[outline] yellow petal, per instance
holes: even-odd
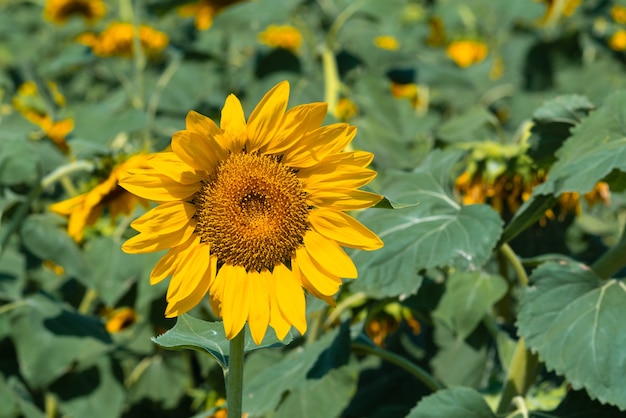
[[[293,147],[285,151],[282,163],[295,168],[305,168],[313,166],[319,163],[333,153],[338,153],[350,143],[356,134],[356,127],[346,124],[334,124],[319,128],[304,135],[300,141]]]
[[[178,316],[189,311],[199,304],[205,296],[215,275],[215,263],[210,263],[208,268],[196,283],[193,284],[194,291],[185,297],[183,298],[172,300],[173,301],[168,300],[168,305],[166,309],[166,317],[171,317]]]
[[[323,189],[356,189],[368,183],[375,178],[377,174],[374,170],[364,169],[343,170],[340,168],[334,172],[329,174],[319,174],[315,173],[309,176],[304,178],[300,175],[297,176],[305,181],[305,189],[307,192],[311,192]]]
[[[148,160],[148,164],[159,173],[164,175],[179,183],[186,185],[197,183],[203,180],[203,176],[196,173],[195,170],[178,157],[174,152],[160,152],[152,155]]]
[[[192,110],[187,113],[186,119],[186,130],[192,131],[211,137],[213,137],[221,133],[221,129],[215,124],[213,120],[195,111]]]
[[[312,230],[308,230],[304,237],[304,246],[311,258],[319,266],[332,275],[343,278],[357,278],[358,274],[355,266],[352,260],[338,244],[333,240],[327,238]]]
[[[174,273],[182,258],[181,252],[187,250],[191,244],[195,241],[195,236],[192,236],[187,242],[172,248],[160,259],[152,270],[150,277],[150,284],[155,285]]]
[[[200,244],[200,237],[196,236],[188,250],[182,253],[178,266],[172,277],[167,294],[167,300],[172,301],[186,298],[195,291],[199,282],[206,274],[210,267],[209,245],[205,243]]]
[[[324,295],[318,291],[318,289],[302,274],[298,274],[303,287],[311,294],[317,298],[323,300],[329,305],[334,307],[337,304],[333,296],[334,295]],[[292,258],[291,263],[293,271],[297,271],[301,272],[297,258]]]
[[[264,154],[278,154],[295,145],[303,135],[320,127],[326,115],[327,109],[327,103],[313,103],[309,104],[305,104],[293,107],[286,112],[284,116],[279,129],[274,136],[274,140],[266,144],[259,150]]]
[[[195,228],[195,222],[186,224],[181,230],[179,230],[165,234],[153,233],[140,233],[126,241],[122,246],[122,250],[127,253],[135,254],[136,253],[143,253],[159,251],[180,245],[189,239],[194,232]]]
[[[154,168],[144,169],[130,170],[126,172],[126,176],[121,179],[119,183],[123,188],[136,195],[149,200],[161,202],[165,202],[177,200],[184,200],[190,197],[197,192],[200,186],[200,183],[188,184],[182,184],[168,177],[156,172]]]
[[[270,324],[274,330],[278,339],[283,340],[291,328],[291,324],[287,320],[282,313],[280,309],[276,294],[275,285],[274,280],[268,280],[267,285],[269,290],[270,304]]]
[[[297,264],[302,274],[317,292],[322,295],[329,296],[334,295],[338,290],[342,283],[338,276],[334,276],[328,273],[317,264],[309,255],[304,247],[300,247],[296,252],[296,256]],[[301,279],[304,284],[304,280],[301,276]]]
[[[358,190],[324,190],[317,190],[313,193],[307,194],[307,202],[316,207],[325,208],[342,211],[346,211],[369,208],[379,202],[383,197],[374,193]]]
[[[283,119],[287,106],[289,94],[289,84],[286,80],[279,83],[268,92],[264,96],[255,108],[248,119],[247,130],[248,141],[246,147],[248,152],[254,152],[260,149],[264,145],[273,141],[276,133]]]
[[[226,336],[229,339],[235,338],[244,326],[249,312],[251,295],[248,274],[243,266],[232,266],[224,263],[217,276],[224,275],[224,290],[221,309]]]
[[[375,250],[382,247],[383,243],[379,237],[352,217],[342,212],[322,209],[309,211],[309,221],[315,231],[326,237],[334,240],[343,246],[365,250]]]
[[[192,204],[180,201],[164,203],[154,208],[131,223],[131,227],[140,232],[167,234],[185,228],[187,224],[196,221],[192,219],[196,211],[196,207]]]
[[[272,279],[271,274],[266,270],[260,273],[256,272],[249,272],[247,277],[249,289],[251,294],[250,305],[250,310],[248,316],[248,322],[252,338],[257,345],[261,343],[264,337],[270,321],[270,300],[267,285],[267,281]]]
[[[227,98],[221,113],[220,127],[224,132],[224,138],[227,142],[227,144],[222,144],[223,147],[234,152],[239,152],[243,147],[247,139],[247,129],[244,112],[240,102],[237,97],[232,94],[230,94]]]
[[[188,165],[198,171],[211,172],[216,168],[218,160],[226,157],[222,153],[222,149],[220,145],[216,144],[214,138],[191,131],[186,130],[175,133],[172,139],[172,149],[176,155]]]
[[[66,200],[50,205],[49,209],[54,212],[63,215],[69,215],[74,209],[83,204],[87,194],[82,194],[77,196],[76,196]]]
[[[298,329],[301,334],[305,333],[307,328],[306,313],[306,303],[304,293],[300,279],[299,270],[289,270],[286,266],[279,264],[274,268],[273,275],[275,286],[276,297],[279,309],[285,318]]]
[[[357,171],[361,168],[366,168],[372,161],[374,157],[374,154],[362,151],[354,151],[350,152],[343,152],[330,155],[322,161],[322,163],[312,167],[299,170],[299,175],[303,177],[307,177],[314,174],[328,174],[338,171],[336,170],[351,171]]]

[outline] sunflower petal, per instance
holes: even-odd
[[[338,169],[331,174],[318,174],[316,173],[304,178],[306,191],[311,191],[325,189],[356,189],[370,182],[375,178],[377,174],[375,171],[367,169],[360,169],[351,171]],[[299,179],[303,177],[298,174]]]
[[[194,132],[185,130],[177,132],[172,139],[172,148],[176,155],[188,165],[196,170],[206,172],[212,172],[216,167],[218,162],[225,157],[221,146],[211,137]]]
[[[182,252],[187,250],[197,237],[193,236],[184,243],[178,246],[172,248],[160,259],[152,270],[150,277],[150,284],[155,285],[174,273],[183,257]]]
[[[358,275],[357,270],[352,260],[338,244],[333,240],[329,239],[310,229],[304,236],[304,246],[314,262],[332,275],[343,278],[356,278]]]
[[[140,253],[154,252],[177,246],[188,240],[194,232],[195,228],[195,222],[186,224],[181,230],[179,230],[165,234],[145,232],[146,233],[140,233],[126,241],[122,246],[122,250],[127,253],[133,254]]]
[[[346,211],[369,208],[379,202],[383,198],[380,195],[366,191],[346,189],[342,190],[324,190],[317,190],[313,193],[307,194],[307,201],[312,205],[318,207],[342,211]]]
[[[224,291],[221,308],[226,337],[230,340],[239,334],[245,323],[249,313],[251,293],[248,274],[244,267],[224,264],[217,275],[224,275]]]
[[[301,334],[305,333],[307,328],[306,313],[306,303],[303,288],[299,277],[300,273],[298,269],[290,270],[282,264],[278,264],[273,270],[274,277],[276,297],[279,309],[285,318],[288,318],[289,322],[295,326]]]
[[[280,128],[274,136],[274,140],[266,144],[259,150],[265,154],[278,154],[295,145],[303,135],[320,127],[327,113],[327,103],[320,102],[296,106],[288,110],[285,114],[281,124]]]
[[[192,131],[206,136],[213,137],[221,133],[221,129],[215,124],[213,120],[195,111],[192,110],[187,113],[186,119],[186,130]]]
[[[201,244],[199,235],[186,252],[182,256],[179,264],[171,279],[167,294],[167,300],[177,300],[186,298],[195,291],[199,282],[206,274],[210,269],[210,258],[209,245],[205,243]]]
[[[336,294],[342,284],[341,280],[338,276],[334,276],[322,269],[309,255],[307,251],[304,247],[300,247],[296,252],[296,256],[297,264],[302,274],[313,287],[317,293],[328,296]]]
[[[250,304],[250,310],[248,314],[248,322],[251,334],[254,341],[258,346],[261,343],[264,337],[270,321],[270,302],[269,293],[267,287],[267,275],[272,275],[266,269],[260,273],[256,272],[249,272],[247,279],[251,295]]]
[[[126,176],[121,179],[119,183],[123,188],[136,195],[149,200],[161,202],[165,202],[179,200],[184,200],[190,197],[199,190],[199,184],[183,184],[172,179],[157,172],[153,167],[149,169],[144,169],[130,170],[126,172]]]
[[[350,143],[356,134],[356,127],[346,124],[340,123],[322,127],[305,134],[295,146],[285,151],[283,159],[283,164],[296,168],[305,168],[313,166],[321,162],[331,154],[340,152],[343,149]]]
[[[185,297],[174,301],[168,301],[168,305],[166,309],[166,317],[175,317],[187,312],[199,304],[205,296],[215,275],[215,269],[208,268],[194,286],[194,291]],[[210,264],[211,267],[214,264]]]
[[[247,139],[247,129],[244,111],[238,98],[231,93],[227,98],[221,113],[221,117],[220,126],[224,133],[223,137],[226,141],[223,147],[234,152],[239,152],[243,147]]]
[[[158,172],[166,176],[179,183],[186,185],[198,183],[203,179],[203,176],[196,174],[195,170],[178,157],[174,152],[162,152],[151,155],[147,163]]]
[[[280,310],[279,305],[276,294],[276,288],[273,280],[268,280],[266,284],[268,288],[270,300],[270,324],[274,330],[278,339],[283,340],[291,328],[291,324],[287,320]]]
[[[167,234],[183,228],[190,223],[195,223],[195,220],[192,219],[196,211],[196,207],[192,204],[180,201],[174,201],[172,202],[167,202],[156,207],[135,220],[131,223],[131,227],[140,232]]]
[[[309,211],[309,221],[315,231],[328,238],[334,240],[343,246],[365,250],[375,250],[382,247],[383,243],[379,237],[352,217],[342,212],[322,209]]]
[[[246,147],[248,152],[254,152],[258,150],[266,144],[273,141],[276,133],[284,117],[285,111],[287,107],[290,87],[288,81],[283,81],[274,86],[261,100],[250,115],[248,119],[247,130],[248,141]]]
[[[336,306],[336,302],[333,295],[324,295],[318,291],[316,287],[312,285],[310,281],[303,274],[299,274],[302,285],[308,292],[317,298],[322,300],[332,307]],[[292,266],[292,270],[297,271],[301,271],[298,265],[298,262],[296,258],[292,258],[291,262]]]

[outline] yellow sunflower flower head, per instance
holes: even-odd
[[[620,29],[613,33],[613,35],[609,38],[608,43],[609,47],[615,51],[621,52],[622,51],[626,51],[626,30]]]
[[[269,25],[263,32],[259,33],[258,38],[259,42],[274,48],[280,48],[294,52],[296,52],[300,47],[302,43],[302,35],[298,29],[290,25]]]
[[[178,10],[179,15],[183,17],[194,17],[195,27],[199,30],[208,30],[212,25],[214,17],[228,7],[237,3],[244,1],[245,0],[199,0],[182,6]]]
[[[65,24],[71,18],[75,16],[80,17],[89,23],[92,24],[101,19],[106,14],[106,6],[102,0],[47,0],[43,12],[45,18],[57,24]]]
[[[108,208],[110,218],[112,223],[121,214],[130,215],[138,203],[147,209],[148,201],[129,192],[119,186],[120,175],[130,169],[145,166],[148,157],[144,154],[139,154],[131,157],[112,169],[107,178],[85,193],[51,205],[50,210],[61,215],[69,216],[68,227],[68,235],[78,242],[82,241],[86,227],[94,225],[105,209]]]
[[[134,52],[134,46],[135,28],[132,23],[120,22],[112,22],[104,31],[98,35],[90,34],[83,34],[78,41],[92,48],[94,54],[101,57],[131,57]],[[150,57],[156,57],[166,48],[169,43],[169,38],[166,34],[150,27],[146,25],[140,25],[138,33],[140,44],[145,53]]]
[[[342,121],[347,121],[354,117],[358,114],[359,110],[358,106],[353,101],[346,97],[343,97],[338,100],[334,113],[336,118]]]
[[[246,120],[240,101],[233,95],[229,95],[222,110],[219,127],[210,119],[191,110],[186,117],[186,129],[175,134],[172,140],[172,152],[156,153],[148,159],[149,167],[129,170],[119,183],[132,193],[161,204],[130,224],[140,233],[124,243],[122,249],[129,254],[169,250],[153,268],[150,279],[153,285],[171,275],[167,298],[166,317],[175,317],[192,309],[207,295],[216,314],[222,318],[227,339],[235,338],[248,321],[253,340],[259,344],[270,325],[283,340],[292,325],[302,334],[307,330],[304,290],[330,304],[342,283],[341,278],[357,278],[356,266],[341,247],[374,250],[383,246],[381,239],[345,212],[371,207],[381,199],[380,195],[357,189],[373,180],[377,172],[366,168],[374,158],[371,153],[359,151],[343,152],[356,134],[356,127],[343,123],[321,126],[327,110],[326,103],[311,103],[287,109],[289,84],[282,81],[267,93]]]
[[[621,24],[626,24],[626,7],[621,5],[613,5],[610,10],[610,14],[612,18],[616,23]]]
[[[449,58],[453,60],[460,68],[465,68],[482,61],[485,59],[488,53],[488,47],[483,42],[472,40],[459,40],[450,43],[446,49],[446,52]]]

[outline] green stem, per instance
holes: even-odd
[[[600,278],[605,280],[610,278],[626,265],[626,229],[625,227],[618,243],[603,254],[591,267],[591,268]]]
[[[528,286],[529,280],[524,268],[521,262],[517,256],[508,244],[504,243],[500,248],[500,252],[506,259],[511,265],[514,269],[519,281],[522,286]]]
[[[224,371],[227,389],[227,409],[229,417],[242,417],[243,383],[243,366],[244,352],[245,334],[243,328],[238,335],[230,341],[229,361],[228,368]]]
[[[341,314],[346,310],[354,306],[358,306],[364,304],[367,299],[367,295],[363,292],[357,292],[344,299],[341,303],[339,303],[326,319],[324,323],[324,327],[330,327],[333,322],[338,319]]]
[[[524,397],[535,378],[538,370],[539,361],[539,357],[526,348],[524,338],[520,338],[517,343],[502,392],[497,412],[502,413],[509,411],[513,399],[518,396]],[[524,287],[528,286],[529,280],[521,262],[509,245],[505,243],[500,248],[500,252],[511,265],[515,271],[521,285]]]
[[[377,356],[404,369],[410,373],[423,383],[434,392],[446,387],[438,381],[422,368],[402,357],[380,347],[374,345],[361,343],[352,343],[351,348],[356,351]]]
[[[520,338],[514,352],[507,378],[505,383],[497,410],[498,414],[507,412],[511,406],[511,402],[515,397],[519,396],[523,397],[533,382],[537,372],[539,363],[539,357],[532,353],[527,349],[523,338]]]

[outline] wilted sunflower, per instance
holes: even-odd
[[[68,234],[78,242],[82,241],[85,227],[95,224],[105,208],[108,208],[111,221],[121,214],[130,215],[138,203],[147,208],[148,201],[132,194],[120,187],[118,183],[121,174],[128,169],[145,166],[147,154],[138,154],[130,158],[113,168],[106,179],[87,192],[63,201],[51,205],[49,209],[58,214],[69,216],[68,229]]]
[[[44,9],[44,17],[49,20],[57,24],[64,24],[69,19],[74,16],[80,17],[89,23],[94,23],[105,15],[106,9],[104,2],[101,0],[47,0]]]
[[[354,138],[357,128],[343,123],[320,127],[328,107],[324,102],[297,106],[286,111],[290,84],[282,81],[266,94],[246,121],[241,104],[233,94],[228,97],[222,110],[220,128],[208,118],[191,110],[186,117],[186,129],[175,134],[172,140],[172,152],[157,153],[149,159],[150,168],[130,170],[120,184],[135,195],[162,203],[130,224],[140,233],[127,241],[122,248],[129,253],[143,253],[169,249],[150,274],[152,285],[171,275],[167,296],[166,317],[175,317],[193,309],[208,293],[215,313],[222,317],[227,338],[233,339],[248,321],[254,342],[263,340],[268,324],[274,328],[278,337],[283,340],[292,324],[303,334],[306,330],[304,289],[331,304],[344,278],[357,278],[356,267],[341,246],[367,250],[379,249],[382,245],[380,238],[344,212],[371,207],[381,199],[380,195],[356,189],[371,181],[377,173],[367,168],[374,155],[363,151],[341,152]]]

